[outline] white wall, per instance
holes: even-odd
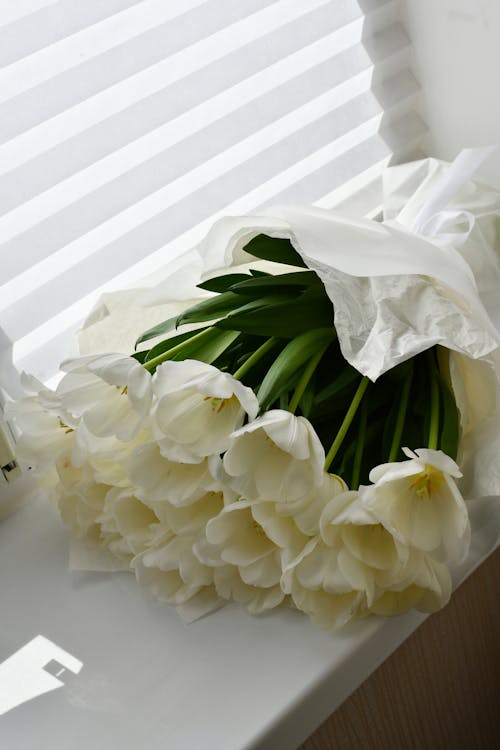
[[[404,22],[414,46],[414,71],[423,88],[423,114],[430,131],[428,146],[429,155],[451,160],[462,147],[500,143],[500,0],[403,0]],[[500,147],[494,158],[482,168],[480,174],[483,179],[500,187]]]

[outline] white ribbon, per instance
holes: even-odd
[[[448,205],[465,185],[473,176],[484,161],[496,150],[497,145],[483,147],[463,149],[439,179],[421,208],[410,229],[410,232],[424,236],[435,237],[446,224],[461,218],[462,214],[469,221],[472,216],[469,212],[445,210]],[[466,231],[449,235],[459,239],[458,243],[454,240],[452,244],[464,244],[474,224],[473,220]]]
[[[385,225],[428,239],[436,246],[460,247],[466,242],[474,227],[476,218],[472,212],[462,209],[451,209],[447,206],[456,198],[460,191],[473,176],[481,165],[499,146],[494,145],[482,147],[463,149],[438,179],[436,184],[432,189],[409,227],[400,222],[397,218],[381,222]],[[463,227],[457,232],[456,226]],[[455,231],[448,231],[452,226]],[[457,291],[464,291],[458,289],[452,281]]]

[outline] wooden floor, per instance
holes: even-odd
[[[448,607],[431,617],[301,746],[300,750],[494,750],[500,750],[500,550],[497,550],[454,594]]]

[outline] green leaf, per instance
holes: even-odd
[[[384,461],[388,461],[395,428],[400,405],[401,389],[393,388],[393,393],[386,414],[386,418],[384,422],[384,428],[382,434],[382,456],[384,457]],[[405,432],[403,430],[402,440]],[[375,382],[375,387],[378,385]]]
[[[460,432],[460,423],[459,414],[453,394],[443,379],[439,376],[439,383],[441,399],[441,426],[439,438],[439,448],[455,461],[457,455]]]
[[[192,332],[190,338],[186,336],[185,340],[157,355],[161,358],[157,364],[154,357],[145,362],[145,366],[151,364],[150,370],[154,371],[158,365],[167,360],[176,361],[182,361],[188,359],[195,359],[210,364],[225,352],[238,337],[240,333],[231,331],[227,332],[221,331],[215,328],[207,328],[202,331]],[[192,335],[202,333],[200,337]]]
[[[187,351],[182,353],[182,356],[177,355],[176,359],[196,359],[211,364],[230,347],[240,334],[233,331],[221,331],[217,329],[213,329],[211,335],[206,337],[198,346],[194,346],[190,351],[188,346]]]
[[[146,355],[143,361],[147,362],[166,352],[175,347],[179,344],[191,338],[195,335],[203,331],[208,329],[208,327],[204,327],[177,335],[163,340],[146,352]]]
[[[398,382],[404,381],[410,374],[413,370],[413,357],[397,365],[385,373],[383,377]]]
[[[299,402],[299,407],[301,412],[304,417],[308,418],[313,404],[315,392],[315,378],[314,375],[308,383],[304,392]]]
[[[227,330],[235,330],[267,337],[292,338],[316,328],[329,328],[333,330],[333,308],[330,301],[322,296],[316,295],[308,296],[306,292],[302,297],[284,300],[282,295],[254,301],[248,305],[236,310],[217,322],[215,326]]]
[[[174,329],[176,326],[177,317],[173,317],[156,325],[149,329],[145,332],[136,340],[135,345],[135,349],[141,343],[142,343],[153,338],[155,338]]]
[[[372,468],[385,461],[380,451],[380,435],[383,429],[384,419],[379,419],[368,424],[366,432],[362,466],[361,465],[360,480],[360,484],[367,484],[369,481],[368,475]],[[333,463],[330,467],[330,471],[339,475],[345,478],[351,476],[353,463],[356,449],[356,439],[350,439],[339,453]],[[359,423],[359,418],[353,425],[353,435],[357,435]]]
[[[253,269],[249,269],[249,273],[253,276],[255,277],[259,277],[270,276],[271,274],[267,272],[261,271],[263,270]]]
[[[355,382],[359,381],[359,372],[354,368],[346,363],[344,369],[326,386],[316,394],[314,405],[314,412],[321,412],[325,409],[325,405],[329,402],[335,399],[345,390],[351,388]]]
[[[288,410],[289,401],[289,397],[288,390],[284,390],[281,394],[279,398],[279,408],[283,410]]]
[[[274,294],[284,292],[292,292],[296,294],[302,290],[312,286],[316,286],[323,292],[324,289],[322,283],[314,271],[306,271],[304,272],[294,272],[272,276],[248,278],[236,283],[231,286],[231,291],[237,294],[255,297],[262,294]]]
[[[426,353],[424,352],[414,357],[414,373],[411,397],[409,404],[409,414],[412,416],[407,421],[403,438],[406,442],[403,444],[413,449],[427,445],[427,438],[429,433],[430,413],[430,393],[427,362],[426,361]]]
[[[224,316],[231,311],[236,309],[241,306],[242,302],[241,297],[230,292],[224,292],[212,298],[203,301],[189,308],[180,315],[176,320],[177,326],[189,323],[210,321]]]
[[[382,455],[381,448],[380,434],[382,434],[385,417],[385,415],[380,418],[369,417],[368,421],[363,454],[363,459],[360,474],[360,483],[364,484],[368,484],[370,471],[376,466],[385,462],[386,457]],[[400,459],[405,458],[402,453]]]
[[[243,248],[245,252],[262,259],[279,263],[302,267],[307,267],[301,257],[293,247],[290,240],[270,237],[261,233],[255,237]]]
[[[217,367],[221,368],[225,367],[228,371],[232,373],[236,371],[239,365],[239,360],[243,361],[249,357],[264,341],[259,337],[251,337],[240,334],[232,346],[223,353],[217,361]]]
[[[290,387],[290,380],[296,375],[300,376],[301,369],[308,360],[335,338],[335,330],[331,328],[322,328],[314,330],[310,330],[298,336],[288,343],[269,369],[261,384],[258,393],[259,402],[263,410],[267,409],[284,391]]]
[[[146,349],[145,351],[135,352],[130,356],[133,358],[141,364],[143,364],[145,361],[148,352]]]
[[[197,285],[197,287],[201,289],[219,293],[227,291],[230,287],[239,282],[243,282],[252,278],[251,274],[227,274],[212,278],[211,278]]]

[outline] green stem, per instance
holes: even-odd
[[[394,462],[396,459],[401,446],[401,439],[404,427],[413,375],[413,365],[403,385],[396,422],[393,437],[390,448],[388,462]]]
[[[432,350],[428,350],[427,357],[429,364],[429,370],[431,391],[430,398],[431,403],[430,405],[431,409],[428,442],[428,448],[436,450],[438,446],[439,436],[440,399],[439,396],[439,387],[436,370],[436,366]]]
[[[325,469],[327,472],[336,455],[346,435],[369,383],[370,382],[367,376],[363,376],[360,382],[338,432],[326,457],[325,464]]]
[[[250,356],[236,371],[233,376],[235,379],[240,380],[268,351],[272,349],[278,338],[271,337],[255,351]]]
[[[291,413],[295,413],[301,399],[309,382],[326,350],[330,344],[330,341],[316,353],[309,362],[297,384],[289,404],[288,409]]]
[[[209,327],[198,333],[194,333],[191,337],[171,348],[154,358],[144,363],[143,367],[149,371],[156,369],[157,366],[163,362],[177,355],[187,344],[191,345],[193,341],[202,341],[208,334],[214,330],[214,327]]]
[[[366,438],[366,434],[368,410],[367,398],[362,403],[360,415],[360,423],[356,445],[356,449],[353,464],[353,468],[351,482],[351,489],[358,489],[360,477],[362,459]]]

